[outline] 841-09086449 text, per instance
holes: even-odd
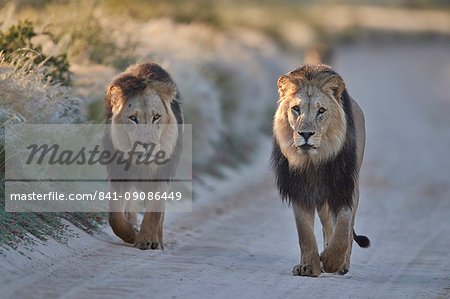
[[[149,200],[164,201],[178,201],[182,199],[182,192],[126,192],[122,193],[118,192],[100,192],[96,191],[92,193],[71,193],[67,195],[63,193],[51,191],[46,193],[38,193],[34,192],[30,193],[10,193],[10,201],[86,201],[93,201],[97,200],[102,201],[128,200],[141,201]]]

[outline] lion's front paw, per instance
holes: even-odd
[[[328,273],[334,273],[338,271],[343,265],[345,260],[345,250],[332,250],[332,248],[328,247],[322,252],[320,256],[320,260],[322,261],[323,270]]]
[[[159,242],[152,242],[148,240],[143,240],[137,243],[136,242],[136,247],[143,250],[151,249],[155,250],[158,249],[162,249],[162,247]]]
[[[303,276],[318,277],[320,274],[321,273],[319,265],[307,264],[301,264],[294,266],[292,272],[294,276]]]
[[[163,245],[162,244],[158,239],[157,237],[144,236],[138,235],[136,243],[136,247],[142,250],[152,249],[155,250],[161,249],[160,250],[164,249]]]

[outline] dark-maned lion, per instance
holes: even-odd
[[[362,247],[368,247],[370,243],[368,237],[356,235],[353,229],[354,221],[359,199],[358,175],[363,159],[365,140],[365,129],[363,112],[358,105],[347,93],[343,79],[330,66],[320,65],[304,65],[279,78],[278,83],[279,98],[273,124],[273,135],[274,139],[271,163],[282,198],[292,204],[296,221],[301,253],[301,263],[293,268],[293,275],[312,276],[319,276],[322,268],[324,272],[346,274],[349,270],[353,238]],[[313,228],[316,208],[322,225],[324,243],[324,251],[319,255]]]
[[[112,190],[121,195],[122,199],[117,202],[111,202],[109,217],[109,222],[115,234],[126,242],[134,244],[141,249],[163,249],[163,226],[165,205],[163,201],[155,201],[147,202],[146,212],[138,232],[137,227],[137,205],[136,200],[124,201],[126,192],[163,192],[168,190],[180,158],[182,139],[182,130],[183,118],[178,91],[176,86],[169,74],[158,65],[153,63],[143,63],[131,66],[121,74],[115,78],[108,88],[105,99],[106,115],[106,123],[111,125],[104,139],[105,147],[111,149],[129,153],[134,144],[141,144],[141,151],[148,153],[149,144],[158,144],[164,151],[168,162],[164,164],[134,164],[125,172],[122,165],[107,165],[108,173]]]

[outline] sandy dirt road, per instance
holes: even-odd
[[[361,175],[361,199],[355,226],[357,232],[369,236],[373,246],[368,249],[354,248],[350,272],[344,276],[324,274],[317,278],[293,277],[290,269],[299,262],[299,251],[293,215],[286,205],[280,202],[271,177],[266,171],[270,147],[268,140],[262,143],[261,151],[253,165],[231,179],[225,188],[210,191],[195,205],[192,213],[169,215],[165,228],[166,249],[162,251],[141,251],[123,244],[112,235],[75,239],[70,242],[77,250],[38,262],[31,262],[13,270],[1,270],[0,297],[47,297],[82,298],[96,297],[191,298],[319,298],[401,298],[405,297],[450,298],[450,160],[448,156],[450,145],[450,63],[449,59],[450,43],[433,43],[428,46],[416,44],[390,45],[364,45],[338,49],[335,54],[335,67],[345,80],[350,94],[358,101],[365,112],[368,138],[366,148],[366,156]],[[316,225],[316,235],[321,248],[320,226]]]

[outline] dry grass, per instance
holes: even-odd
[[[72,94],[68,88],[56,83],[50,82],[50,79],[45,77],[45,68],[43,68],[43,64],[35,65],[33,61],[38,53],[19,51],[13,54],[11,62],[6,62],[6,56],[0,53],[0,97],[2,101],[0,104],[0,111],[3,116],[2,123],[6,122],[23,123],[74,123],[81,122],[83,119],[80,109],[81,101]]]
[[[73,235],[61,222],[61,217],[68,219],[77,226],[89,232],[99,227],[99,223],[103,223],[104,219],[101,215],[93,213],[88,214],[80,213],[5,213],[4,181],[5,175],[4,162],[10,157],[5,157],[4,145],[5,139],[5,125],[26,123],[31,124],[40,124],[79,123],[85,121],[81,107],[81,101],[73,95],[70,89],[59,84],[52,83],[46,75],[46,69],[42,63],[38,65],[34,64],[37,53],[30,51],[18,51],[7,57],[0,52],[0,182],[0,254],[4,254],[4,250],[15,249],[24,254],[23,249],[39,241],[44,241],[51,237],[62,242],[66,241],[69,235]],[[21,138],[19,134],[8,134],[8,138]],[[15,166],[20,168],[21,164]]]
[[[0,53],[0,162],[0,176],[4,178],[4,161],[9,158],[5,156],[4,147],[5,137],[5,128],[6,124],[48,124],[71,123],[79,123],[85,120],[80,108],[81,101],[77,98],[73,96],[68,88],[56,83],[51,83],[49,78],[45,76],[45,69],[42,63],[35,66],[34,61],[38,53],[17,51],[11,55],[14,57],[7,57],[2,53]],[[11,134],[11,138],[19,138],[21,137]]]

